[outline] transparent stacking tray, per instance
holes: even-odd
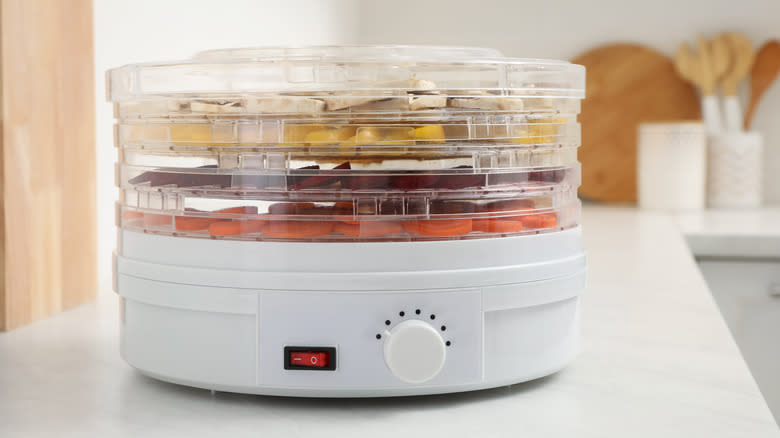
[[[317,241],[390,240],[426,240],[491,237],[555,231],[575,226],[579,219],[579,202],[575,194],[580,178],[578,166],[532,168],[485,172],[465,166],[447,169],[423,170],[352,170],[348,161],[327,169],[308,168],[285,172],[225,172],[216,167],[181,169],[146,170],[128,167],[123,168],[131,178],[121,175],[121,226],[128,229],[181,236],[223,239]]]
[[[206,52],[181,62],[130,65],[109,71],[109,98],[116,106],[115,144],[118,148],[117,183],[121,193],[117,217],[122,229],[197,238],[284,241],[387,241],[465,239],[554,232],[579,224],[579,202],[575,194],[580,181],[577,148],[580,144],[580,127],[577,121],[584,84],[584,69],[565,62],[506,58],[489,49],[389,46],[371,47],[335,47],[234,49]]]

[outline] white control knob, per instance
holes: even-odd
[[[384,356],[387,365],[395,376],[408,383],[423,383],[435,377],[440,371],[446,359],[446,348],[443,339],[434,327],[420,320],[413,319],[402,322],[385,333]]]

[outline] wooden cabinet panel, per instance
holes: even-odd
[[[8,330],[93,299],[97,290],[96,255],[94,88],[92,5],[90,0],[0,0],[0,31],[2,43],[0,60],[2,108],[1,173],[0,226],[0,269],[3,281],[0,293],[0,330]]]

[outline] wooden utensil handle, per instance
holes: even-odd
[[[716,134],[723,131],[721,113],[717,97],[713,95],[702,96],[701,104],[702,112],[702,116],[708,135]]]
[[[743,122],[741,106],[737,97],[738,96],[724,96],[724,110],[726,126],[726,130],[729,132],[738,132],[742,131]]]

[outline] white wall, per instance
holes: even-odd
[[[114,202],[117,196],[113,173],[116,150],[113,146],[113,108],[106,100],[105,73],[107,69],[135,62],[182,59],[204,49],[273,45],[334,44],[354,41],[356,0],[322,0],[318,1],[276,0],[95,0],[94,7],[97,129],[98,245],[100,292],[111,291],[111,254],[116,242],[116,232],[114,226]]]
[[[570,59],[595,46],[613,42],[632,42],[645,44],[671,56],[682,41],[693,41],[697,33],[712,34],[732,30],[743,32],[758,45],[771,38],[780,38],[780,0],[488,0],[463,1],[447,0],[408,0],[376,1],[368,0],[360,3],[358,39],[364,43],[422,44],[485,46],[497,48],[508,56]],[[755,116],[754,127],[765,135],[765,197],[768,203],[780,204],[780,79],[767,94]],[[742,97],[748,95],[746,86]]]

